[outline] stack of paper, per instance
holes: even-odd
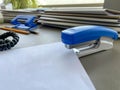
[[[120,11],[111,10],[107,9],[103,9],[102,7],[65,7],[67,8],[63,7],[65,8],[43,8],[31,10],[30,9],[14,10],[1,10],[3,14],[5,21],[6,22],[11,22],[9,21],[18,15],[35,15],[36,17],[40,17],[38,21],[38,23],[42,24],[43,25],[48,25],[56,27],[68,28],[69,27],[78,26],[83,24],[86,25],[84,24],[91,25],[98,25],[107,26],[120,27]]]
[[[81,24],[96,25],[109,26],[113,26],[118,27],[120,26],[120,22],[119,20],[120,16],[120,12],[118,11],[111,10],[105,9],[98,7],[100,8],[91,8],[85,7],[87,8],[56,8],[55,10],[55,8],[47,10],[46,10],[44,14],[43,13],[39,19],[39,23],[55,26],[56,26],[60,27],[58,26],[68,27],[79,26]]]
[[[4,22],[9,22],[15,17],[18,15],[35,15],[36,17],[40,15],[41,15],[42,12],[37,11],[36,9],[34,10],[30,9],[32,10],[28,9],[23,9],[21,10],[0,10],[2,13],[4,18]]]
[[[85,70],[74,52],[71,50],[66,49],[62,43],[53,43],[55,44],[44,45],[25,48],[13,50],[2,52],[0,52],[0,90],[95,90],[95,89]]]

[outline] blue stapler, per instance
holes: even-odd
[[[36,16],[32,15],[18,15],[13,19],[11,20],[11,24],[15,25],[11,27],[13,28],[26,30],[32,30],[36,28],[37,26],[37,25],[34,21],[36,18]]]
[[[118,37],[118,33],[116,31],[106,27],[100,26],[78,26],[80,27],[75,27],[67,29],[62,31],[61,36],[62,41],[65,45],[67,48],[72,49],[76,52],[79,57],[85,56],[90,54],[105,50],[111,49],[113,46],[113,40],[116,40]]]

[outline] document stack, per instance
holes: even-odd
[[[41,14],[35,9],[36,10],[28,9],[23,9],[21,10],[0,10],[2,13],[4,18],[4,22],[6,22],[6,23],[11,21],[12,19],[18,15],[35,15],[36,17]]]
[[[44,25],[48,25],[56,27],[61,27],[66,28],[75,26],[86,25],[86,24],[89,25],[96,25],[107,26],[116,27],[120,27],[120,19],[119,21],[120,16],[120,12],[118,11],[111,10],[105,9],[98,7],[94,8],[82,7],[77,7],[75,8],[56,8],[45,10],[44,14],[40,15],[42,16],[40,17],[38,22]]]

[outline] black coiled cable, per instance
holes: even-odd
[[[1,35],[0,36],[0,51],[2,51],[10,49],[15,46],[18,42],[19,41],[19,37],[16,33],[12,32],[7,32]],[[8,37],[12,37],[12,40],[8,39]]]

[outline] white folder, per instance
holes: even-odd
[[[0,52],[0,90],[95,90],[95,88],[92,83],[85,70],[74,52],[71,50],[66,49],[62,43],[56,43],[52,44],[42,45],[25,48],[19,49],[13,49],[6,51]]]

